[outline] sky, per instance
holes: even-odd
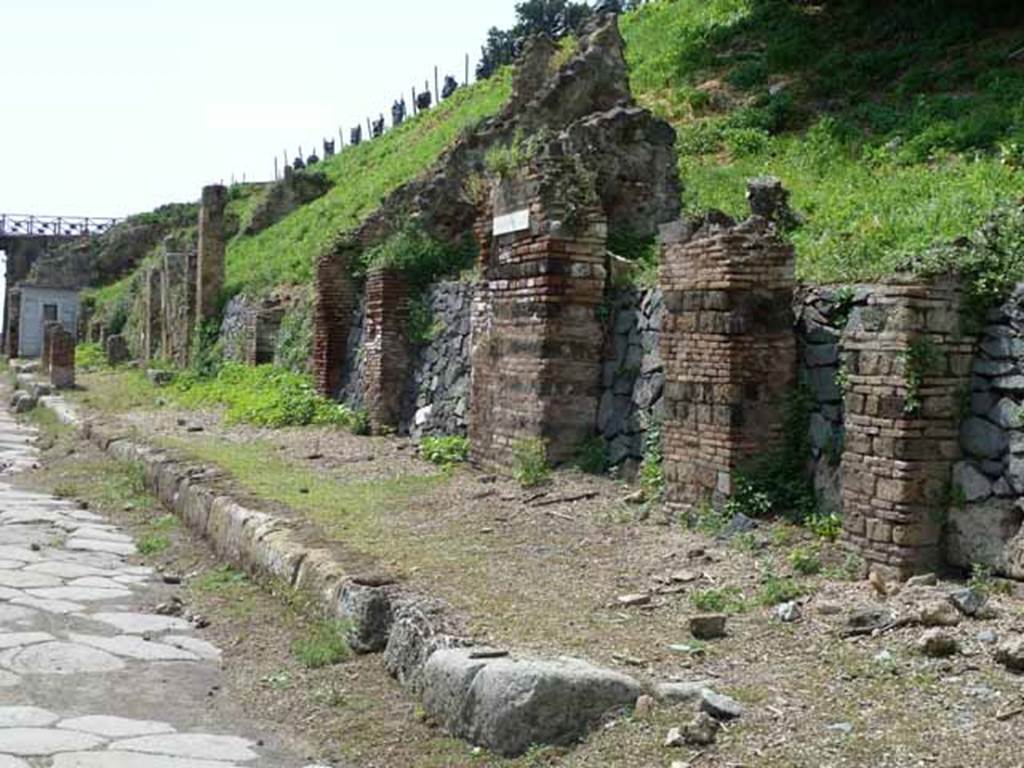
[[[470,77],[489,26],[512,26],[515,0],[288,0],[0,0],[0,68],[5,86],[3,118],[0,122],[0,214],[120,216],[152,209],[163,203],[196,200],[203,184],[273,178],[275,155],[322,152],[321,141],[355,125],[389,110],[394,99],[433,80],[434,66],[463,80],[466,53],[470,53]]]

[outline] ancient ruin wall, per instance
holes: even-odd
[[[940,542],[945,511],[949,503],[951,468],[960,455],[957,424],[959,399],[968,384],[973,341],[961,333],[959,288],[953,281],[919,282],[908,279],[877,287],[863,306],[854,306],[842,338],[843,379],[845,384],[845,436],[842,460],[842,494],[845,538],[875,567],[902,576],[937,567],[940,561]]]
[[[661,344],[665,375],[664,470],[669,501],[691,506],[705,500],[720,501],[732,494],[734,476],[751,460],[779,446],[785,402],[795,384],[796,356],[790,306],[795,285],[793,249],[768,230],[763,219],[753,219],[739,226],[708,226],[691,237],[682,227],[666,231],[663,241],[661,283],[665,305]]]
[[[200,326],[217,318],[221,293],[223,289],[225,274],[225,211],[228,194],[227,188],[221,185],[209,185],[202,189],[198,221],[198,237],[196,279],[196,319]]]
[[[313,363],[315,384],[319,393],[326,397],[335,398],[341,389],[353,312],[358,302],[357,287],[351,273],[351,264],[357,253],[349,248],[341,248],[318,258],[316,270],[316,295],[314,315]]]

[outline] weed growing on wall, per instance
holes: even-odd
[[[409,341],[412,345],[426,345],[433,341],[440,334],[444,327],[441,318],[435,314],[428,295],[420,290],[409,302],[408,328],[407,332]]]
[[[356,273],[364,276],[370,269],[387,269],[402,273],[413,286],[421,288],[444,276],[453,276],[472,266],[476,258],[476,246],[472,236],[467,234],[459,244],[453,245],[439,241],[431,236],[415,223],[408,223],[380,244],[364,252],[354,266]]]
[[[925,377],[935,372],[942,362],[942,356],[931,340],[925,337],[921,337],[913,340],[906,350],[899,355],[904,369],[904,379],[905,389],[903,410],[905,414],[913,416],[919,413],[922,404],[920,390],[924,382]]]
[[[469,440],[465,437],[452,435],[454,436],[436,436],[424,437],[419,446],[420,455],[427,461],[440,466],[448,466],[467,461],[469,454]]]
[[[301,426],[313,424],[342,426],[358,433],[366,432],[366,416],[342,404],[325,399],[316,393],[311,378],[273,365],[251,366],[228,362],[213,377],[204,377],[192,371],[182,373],[169,390],[178,402],[189,407],[226,406],[226,421],[247,423],[270,427]]]
[[[296,372],[309,372],[312,353],[314,327],[311,302],[306,298],[290,307],[284,316],[275,341],[274,359],[276,364],[285,369]]]
[[[524,488],[535,487],[548,481],[551,474],[551,467],[547,458],[547,446],[544,440],[537,438],[528,438],[516,441],[512,446],[513,460],[513,476]]]
[[[604,439],[599,436],[592,436],[580,442],[577,447],[574,462],[575,466],[582,471],[589,474],[602,475],[608,470],[609,464],[607,445]]]
[[[653,420],[647,427],[644,438],[644,452],[638,475],[640,486],[648,500],[659,500],[664,496],[665,482],[663,467],[663,448],[661,424]]]
[[[635,268],[630,277],[630,282],[642,288],[650,288],[657,285],[660,262],[660,252],[655,237],[643,238],[638,236],[630,230],[615,230],[608,233],[608,250],[616,255],[626,259],[634,264]]]

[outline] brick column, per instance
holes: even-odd
[[[8,291],[7,298],[7,353],[10,359],[18,358],[20,351],[19,347],[20,325],[20,290],[13,288]]]
[[[378,269],[369,273],[366,286],[366,325],[365,346],[364,401],[373,432],[377,434],[396,429],[401,419],[401,401],[407,380],[410,358],[408,339],[409,310],[408,287],[402,275],[394,271]]]
[[[355,282],[351,275],[351,262],[357,255],[354,250],[342,248],[334,252],[323,255],[317,261],[314,319],[313,361],[314,377],[318,392],[325,397],[334,398],[338,396],[345,359],[350,328],[358,298]]]
[[[494,216],[527,211],[520,230],[490,237],[490,221],[476,227],[480,244],[492,243],[482,256],[483,279],[474,304],[469,428],[472,457],[477,465],[510,468],[514,443],[524,439],[541,439],[546,443],[548,460],[557,463],[573,458],[582,440],[594,434],[598,404],[603,331],[598,315],[605,285],[606,224],[590,188],[565,165],[550,162],[534,168],[526,177],[502,182],[494,197]]]
[[[664,468],[668,501],[688,506],[707,500],[719,503],[732,494],[735,473],[751,460],[779,446],[785,401],[796,380],[796,346],[792,326],[791,302],[795,285],[793,248],[766,230],[762,219],[735,226],[716,227],[688,239],[680,226],[663,229],[661,281],[665,307],[661,338],[661,353],[665,371]]]
[[[144,300],[145,304],[144,317],[144,361],[149,362],[160,354],[163,335],[162,318],[163,314],[162,293],[162,275],[160,269],[152,268],[146,272],[144,291]]]
[[[76,347],[74,335],[58,324],[50,324],[49,343],[47,362],[50,383],[56,389],[67,389],[75,386],[75,353]]]
[[[225,265],[224,213],[227,201],[227,188],[221,185],[211,185],[203,188],[200,205],[198,231],[198,246],[196,274],[196,321],[200,324],[216,319],[220,295],[224,285]]]
[[[935,567],[939,561],[939,540],[948,499],[952,465],[960,456],[957,420],[959,395],[968,389],[973,339],[959,334],[960,287],[953,281],[919,282],[909,278],[874,288],[865,306],[855,306],[842,339],[845,386],[845,441],[842,459],[844,536],[875,567],[898,579]]]
[[[51,349],[54,334],[62,328],[61,323],[54,321],[46,322],[43,329],[43,337],[42,348],[40,358],[40,372],[44,375],[48,375],[50,370]]]

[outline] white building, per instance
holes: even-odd
[[[51,288],[22,284],[18,286],[20,297],[20,308],[18,322],[18,352],[20,357],[38,357],[42,354],[43,332],[46,323],[57,321],[72,334],[76,333],[79,305],[79,297],[77,291],[65,289]]]

